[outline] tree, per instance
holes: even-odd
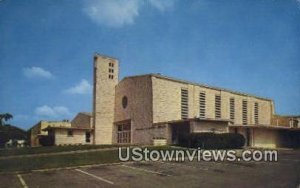
[[[6,145],[4,144],[10,140],[10,139],[15,140],[27,140],[27,132],[22,129],[15,126],[13,125],[7,124],[4,126],[0,126],[0,149]],[[1,153],[1,149],[0,151]]]
[[[5,121],[9,121],[7,120],[14,118],[12,117],[14,116],[9,113],[2,113],[4,114],[0,114],[0,126],[3,126]]]

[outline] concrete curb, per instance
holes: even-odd
[[[112,166],[116,165],[129,164],[134,162],[132,161],[127,161],[129,162],[124,162],[106,163],[97,164],[81,165],[77,166],[63,167],[53,168],[37,169],[25,171],[21,171],[7,172],[0,172],[0,175],[10,175],[23,174],[27,174],[35,172],[41,172],[54,171],[65,170],[69,170],[79,168],[97,167],[100,166]]]
[[[70,154],[83,153],[93,152],[102,151],[107,151],[114,150],[118,149],[118,147],[114,147],[112,148],[102,148],[96,149],[80,150],[68,151],[58,152],[48,153],[32,154],[20,155],[10,156],[0,157],[0,160],[7,159],[12,159],[28,157],[28,158],[31,157],[49,156],[62,155]]]

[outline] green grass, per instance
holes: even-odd
[[[98,164],[102,164],[120,162],[118,155],[118,149],[113,149],[111,150],[96,151],[90,152],[80,153],[66,154],[47,156],[36,156],[32,157],[14,158],[0,159],[0,173],[9,173],[17,171],[29,172],[36,169],[57,168],[77,166],[84,165]],[[147,147],[151,150],[155,149],[160,150],[173,150],[169,147]],[[125,152],[125,150],[122,151]]]
[[[111,150],[109,151],[102,151],[82,153],[48,156],[28,157],[12,159],[0,159],[0,172],[5,172],[24,171],[28,171],[36,169],[54,168],[67,167],[83,165],[103,163],[109,163],[118,162],[118,150]]]
[[[71,146],[55,146],[41,147],[37,147],[19,148],[15,148],[1,149],[0,152],[0,157],[11,156],[24,155],[35,154],[50,153],[61,152],[72,151],[83,150],[98,149],[105,148],[118,147],[115,145],[75,145]]]

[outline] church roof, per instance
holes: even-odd
[[[249,97],[253,97],[259,99],[272,101],[272,99],[264,97],[262,97],[246,93],[242,92],[235,91],[219,87],[212,86],[204,84],[188,81],[171,77],[163,75],[158,73],[154,74],[153,73],[151,74],[147,74],[132,76],[128,76],[123,78],[123,80],[130,78],[147,77],[147,76],[152,77],[154,77],[171,81],[180,83],[193,85],[202,87],[215,90],[223,91],[231,93],[240,95]]]

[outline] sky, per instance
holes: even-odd
[[[160,73],[164,75],[256,95],[273,99],[275,103],[275,110],[277,114],[294,115],[300,115],[300,0],[191,0],[187,1],[179,0],[80,0],[76,1],[66,0],[0,0],[0,113],[10,113],[15,117],[8,122],[26,130],[41,120],[54,120],[71,119],[79,112],[92,112],[92,76],[93,56],[96,52],[117,58],[120,62],[120,78],[126,76],[150,73]]]

